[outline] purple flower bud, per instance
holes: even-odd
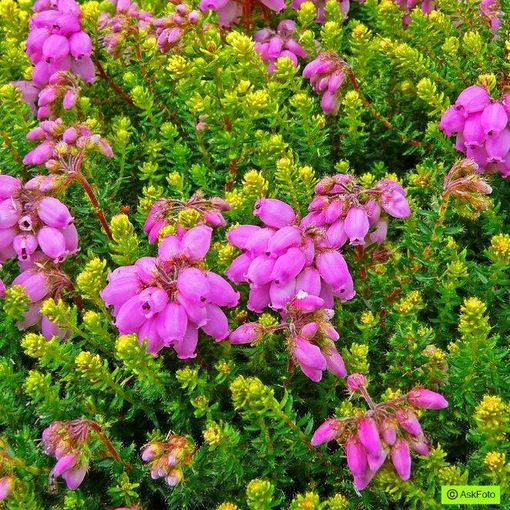
[[[328,250],[319,254],[316,258],[316,265],[321,277],[330,285],[334,288],[339,288],[344,285],[349,275],[350,278],[348,267],[343,256],[338,251]]]
[[[397,437],[397,429],[396,424],[394,420],[390,418],[386,418],[383,422],[381,427],[383,439],[386,444],[390,446],[394,445]]]
[[[500,163],[504,161],[510,149],[510,129],[503,129],[499,134],[489,137],[488,138],[485,144],[485,146],[489,160],[489,162],[496,163]]]
[[[412,449],[416,451],[419,455],[426,456],[430,455],[430,450],[424,436],[412,437],[414,436],[410,437],[410,445]]]
[[[59,200],[53,197],[44,197],[38,204],[37,212],[40,219],[48,226],[60,229],[66,227],[73,222],[73,218],[70,213],[68,208]]]
[[[442,409],[448,407],[448,403],[444,397],[438,393],[432,391],[424,388],[420,388],[410,391],[407,396],[407,400],[414,406],[426,409]]]
[[[290,280],[286,285],[277,284],[274,282],[270,284],[269,293],[271,306],[277,310],[285,308],[291,299],[295,296],[295,292],[296,280]]]
[[[464,142],[467,147],[476,147],[482,145],[484,141],[485,135],[484,131],[481,124],[481,112],[477,112],[469,115],[466,119],[465,125],[462,133],[464,138]]]
[[[367,458],[366,452],[358,437],[356,436],[352,436],[346,441],[345,449],[348,466],[354,477],[364,478],[369,468]]]
[[[253,225],[240,225],[240,226],[230,229],[227,235],[227,239],[229,243],[236,247],[240,249],[245,249],[246,244],[250,237],[261,229],[260,227]]]
[[[21,181],[17,178],[7,175],[0,175],[0,201],[10,198],[18,191],[21,189]]]
[[[157,331],[163,342],[167,346],[175,342],[182,341],[188,325],[188,317],[184,308],[180,303],[168,303],[162,312],[157,315],[156,323]]]
[[[310,313],[318,310],[324,306],[324,300],[317,296],[310,295],[304,292],[299,292],[296,296],[291,302],[290,305],[294,308],[301,311],[306,313]]]
[[[38,246],[37,240],[35,236],[30,234],[21,234],[16,236],[13,240],[13,247],[17,254],[20,261],[25,261],[30,260],[31,255],[34,253]]]
[[[327,366],[328,371],[338,377],[342,378],[346,377],[347,373],[344,361],[342,357],[338,352],[333,342],[329,342],[325,355]]]
[[[261,313],[270,303],[270,290],[271,284],[267,284],[259,287],[254,286],[250,289],[248,302],[247,304],[247,308],[252,311],[257,313]]]
[[[263,328],[260,324],[256,323],[245,323],[233,331],[230,335],[229,339],[230,343],[235,344],[246,344],[251,343],[257,341],[262,337],[263,333]]]
[[[415,414],[411,410],[401,408],[396,411],[395,415],[397,420],[400,426],[407,432],[412,435],[417,436],[422,435],[423,432],[420,424]]]
[[[246,275],[247,281],[255,285],[260,286],[271,282],[273,278],[272,273],[273,269],[275,265],[275,259],[265,255],[260,255],[254,258],[248,268]]]
[[[86,475],[87,471],[87,467],[80,467],[64,472],[62,476],[64,479],[69,490],[76,490],[81,484]]]
[[[67,110],[72,109],[76,104],[77,100],[79,96],[79,90],[75,88],[70,88],[72,89],[67,90],[63,98],[63,108]]]
[[[267,253],[269,240],[272,238],[275,232],[272,228],[262,228],[256,232],[246,241],[245,248],[246,252],[250,254],[253,257]]]
[[[336,95],[326,90],[323,94],[321,100],[321,107],[325,114],[332,114],[336,113],[339,105],[338,100]]]
[[[11,493],[13,489],[14,483],[13,477],[8,475],[1,478],[0,479],[0,501],[2,501],[6,499]]]
[[[58,88],[49,86],[42,90],[40,94],[39,95],[38,102],[38,106],[44,106],[50,103],[54,102],[57,97],[58,93]]]
[[[386,219],[381,219],[376,223],[376,227],[374,231],[370,233],[370,241],[374,243],[382,243],[386,239],[387,235],[388,227],[388,223]]]
[[[480,121],[484,131],[487,136],[493,136],[499,134],[507,125],[508,121],[508,117],[504,107],[501,103],[495,102],[486,106],[482,113]]]
[[[25,289],[27,294],[30,298],[30,302],[34,303],[39,301],[49,294],[48,280],[45,274],[32,270],[28,270],[23,272],[14,279],[12,283],[14,285],[22,285]]]
[[[188,317],[188,324],[193,323],[197,328],[203,326],[207,321],[207,311],[204,304],[205,303],[192,301],[185,299],[182,295],[178,295],[177,298],[178,303],[182,305],[185,310]]]
[[[207,322],[202,326],[202,330],[208,335],[213,337],[217,342],[225,339],[229,336],[230,330],[229,332],[228,320],[225,314],[217,305],[211,304],[206,304],[207,318]]]
[[[207,224],[212,226],[213,227],[222,227],[226,226],[226,222],[225,219],[221,213],[217,211],[211,210],[204,212],[204,220]]]
[[[490,103],[490,97],[486,89],[480,86],[470,86],[461,92],[453,106],[466,117],[471,113],[480,112]]]
[[[287,226],[278,230],[269,240],[267,248],[267,254],[272,256],[277,257],[286,252],[288,248],[300,245],[302,233],[299,228],[294,226]]]
[[[358,425],[358,436],[360,441],[363,445],[369,454],[377,455],[382,448],[381,442],[377,425],[375,421],[372,417],[366,416],[359,420]]]
[[[306,324],[301,328],[300,332],[300,336],[302,336],[308,339],[310,339],[314,337],[318,331],[319,329],[319,324],[316,322],[311,322]]]
[[[145,314],[142,308],[142,304],[138,295],[135,295],[127,300],[126,302],[121,305],[117,314],[115,324],[121,334],[124,334],[136,332],[146,320]]]
[[[90,57],[84,57],[79,60],[73,60],[71,63],[71,70],[81,78],[84,82],[89,83],[94,82],[95,78],[95,69],[92,61]]]
[[[78,454],[74,453],[62,456],[55,465],[51,472],[51,476],[56,477],[60,476],[65,472],[73,468],[76,464],[78,460]]]
[[[185,335],[182,341],[175,344],[174,348],[176,352],[179,359],[190,359],[196,357],[196,348],[198,341],[198,329],[193,325],[188,323],[188,327],[186,331]]]
[[[319,272],[315,268],[311,267],[306,267],[298,276],[296,279],[296,291],[298,294],[302,291],[310,295],[319,296],[321,289],[321,280]]]
[[[61,263],[67,256],[66,241],[60,230],[52,227],[42,227],[37,234],[37,240],[42,251],[56,263]]]
[[[346,234],[350,241],[350,245],[363,245],[367,232],[368,234],[369,226],[368,215],[364,208],[360,207],[351,207],[346,216],[344,223],[344,229]]]
[[[48,141],[44,141],[39,145],[31,151],[24,156],[23,160],[23,164],[28,165],[39,165],[44,163],[52,157],[53,153],[53,147],[52,143]]]
[[[248,255],[244,254],[239,256],[234,259],[229,267],[225,272],[226,276],[232,281],[237,284],[245,281],[247,272],[252,260]]]
[[[311,442],[312,446],[317,446],[328,442],[336,439],[342,424],[341,420],[335,419],[328,419],[317,428],[312,437]]]
[[[138,276],[143,282],[151,285],[157,273],[157,259],[153,257],[142,257],[135,262],[136,271]]]
[[[273,270],[270,276],[277,285],[285,285],[292,280],[301,272],[305,265],[306,261],[305,257],[301,249],[293,247],[290,247],[287,252],[276,259]]]
[[[210,246],[212,230],[209,226],[201,225],[188,230],[183,237],[181,243],[183,248],[183,252],[189,259],[189,260],[197,262],[203,259],[209,250]]]
[[[392,462],[398,474],[402,480],[407,480],[410,478],[411,468],[411,458],[409,448],[406,442],[402,439],[398,439],[394,446],[392,447],[391,452],[391,456]]]
[[[327,362],[319,347],[311,343],[304,338],[298,336],[294,338],[292,352],[299,364],[318,370],[325,370],[327,367]]]
[[[452,134],[462,132],[464,128],[465,120],[464,115],[455,107],[451,105],[444,113],[441,118],[440,122],[439,127],[447,136],[451,136]]]
[[[196,268],[188,267],[181,271],[177,279],[177,287],[179,291],[184,297],[186,299],[192,302],[206,303],[209,291],[209,284],[203,272]]]
[[[368,382],[365,376],[361,374],[357,373],[356,373],[349,375],[347,378],[347,386],[351,391],[356,392],[360,390],[360,388],[365,387],[367,386]]]
[[[65,36],[54,34],[52,34],[45,40],[42,49],[43,55],[47,63],[50,63],[64,59],[70,52],[70,48],[68,40]]]
[[[209,301],[219,306],[235,307],[239,301],[240,294],[232,288],[232,286],[223,278],[214,272],[208,271],[204,273],[209,286],[209,292],[208,297]]]
[[[77,59],[82,59],[85,57],[90,57],[92,50],[92,43],[90,37],[85,32],[79,31],[71,35],[69,39],[69,49],[72,56]]]
[[[264,199],[266,198],[257,200],[253,214],[259,217],[265,224],[271,227],[280,228],[291,224],[296,218],[295,214],[291,206],[277,199]]]

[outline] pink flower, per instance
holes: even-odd
[[[407,394],[407,398],[410,403],[415,406],[426,409],[443,409],[448,407],[448,403],[444,397],[438,393],[424,388],[418,388],[413,390]]]
[[[317,446],[324,443],[334,440],[337,436],[339,432],[341,425],[341,421],[337,419],[328,419],[321,425],[317,428],[312,437],[311,442],[312,446]]]
[[[219,341],[225,339],[229,335],[228,321],[220,306],[235,307],[240,297],[222,277],[203,268],[203,260],[210,246],[211,228],[202,225],[176,235],[166,237],[160,248],[158,258],[143,257],[136,262],[134,266],[125,266],[121,272],[110,274],[109,282],[100,295],[107,305],[113,306],[113,314],[116,319],[115,324],[121,333],[137,333],[140,343],[146,340],[149,352],[157,353],[163,346],[172,346],[181,360],[197,356],[195,351],[198,340],[198,328]]]

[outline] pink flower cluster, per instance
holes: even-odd
[[[25,155],[23,161],[24,165],[37,165],[46,164],[47,169],[52,172],[62,171],[72,171],[74,163],[81,160],[85,151],[94,149],[109,158],[113,157],[112,149],[106,140],[99,135],[92,132],[85,124],[65,125],[62,119],[58,118],[54,120],[41,122],[39,126],[31,130],[27,135],[27,140],[40,142],[38,146]]]
[[[152,19],[152,15],[148,12],[139,10],[138,4],[129,0],[111,0],[116,7],[116,11],[114,15],[104,12],[100,14],[98,25],[99,29],[103,32],[102,41],[110,55],[117,57],[123,56],[126,49],[126,44],[129,37],[141,30],[148,28]]]
[[[298,57],[306,58],[306,52],[294,37],[296,30],[295,22],[291,20],[283,20],[278,25],[276,31],[266,28],[258,31],[254,36],[255,42],[255,49],[261,56],[264,62],[268,67],[268,71],[270,74],[274,71],[277,59],[283,57],[287,57],[293,62],[294,66],[298,66]]]
[[[321,106],[323,111],[328,114],[335,114],[339,107],[338,97],[337,94],[344,80],[344,71],[348,65],[334,52],[324,52],[319,54],[316,58],[306,65],[303,71],[303,77],[309,80],[312,87],[315,92],[321,95]]]
[[[0,501],[2,501],[6,499],[12,492],[14,485],[14,477],[11,475],[7,475],[0,478]]]
[[[354,177],[348,174],[339,174],[322,179],[315,187],[316,195],[308,207],[309,214],[303,218],[302,224],[325,228],[329,238],[334,240],[336,246],[341,247],[348,241],[353,245],[364,245],[383,242],[386,237],[388,228],[388,215],[397,218],[406,218],[410,216],[411,212],[406,196],[406,192],[399,183],[390,179],[384,179],[380,181],[372,188],[368,189],[358,184]]]
[[[262,312],[265,307],[269,306],[280,311],[301,291],[323,298],[325,308],[333,308],[334,296],[344,302],[353,298],[355,294],[352,278],[344,258],[337,250],[340,245],[336,239],[324,229],[302,224],[291,206],[277,199],[261,199],[256,202],[253,214],[261,219],[265,226],[243,225],[231,229],[227,235],[229,242],[243,251],[232,263],[225,273],[234,283],[246,282],[250,284],[250,289],[247,308],[255,312]]]
[[[56,111],[55,106],[62,104],[62,107],[66,110],[72,109],[75,106],[79,96],[80,88],[74,74],[66,71],[58,71],[51,76],[49,80],[49,84],[40,91],[38,98],[38,103],[37,118],[41,120],[48,118],[52,118],[56,116]]]
[[[73,218],[69,210],[61,201],[45,192],[44,184],[48,185],[49,181],[36,177],[23,184],[21,180],[7,175],[0,175],[0,263],[14,257],[26,265],[31,263],[32,258],[41,252],[55,263],[60,263],[70,254],[76,253],[78,249],[78,236],[76,228],[73,223]]]
[[[90,429],[86,420],[74,420],[69,422],[55,421],[42,432],[42,443],[45,454],[56,457],[57,461],[50,474],[50,480],[61,476],[65,481],[68,489],[73,490],[77,489],[82,482],[89,468],[89,464],[85,455],[82,455],[83,447],[87,441]]]
[[[183,201],[176,199],[159,199],[153,205],[144,224],[144,229],[148,237],[150,244],[154,244],[158,239],[162,229],[166,226],[176,224],[176,216],[180,211],[187,210],[193,210],[199,213],[200,217],[199,223],[207,225],[214,228],[219,227],[224,227],[226,223],[222,212],[230,210],[230,205],[223,199],[216,197],[209,199],[205,199],[201,193],[197,192],[188,201]],[[183,231],[183,227],[179,224],[178,228]]]
[[[479,8],[480,12],[487,20],[490,25],[492,31],[495,32],[500,28],[501,24],[501,18],[504,14],[502,10],[500,0],[480,0],[480,4]]]
[[[200,15],[199,11],[192,9],[180,0],[172,0],[176,5],[175,12],[153,20],[151,25],[154,27],[157,40],[157,45],[161,52],[166,53],[182,39],[189,27],[197,24],[200,19]]]
[[[385,402],[374,404],[366,389],[367,380],[362,374],[351,374],[346,381],[350,391],[361,393],[371,409],[365,415],[340,419],[330,418],[316,430],[311,441],[313,447],[336,439],[344,447],[349,468],[353,476],[355,490],[362,490],[367,486],[384,463],[389,457],[401,480],[409,480],[411,472],[411,449],[423,456],[429,455],[429,447],[421,426],[413,408],[430,409],[443,409],[449,405],[442,395],[424,388],[416,388],[405,395]]]
[[[39,324],[41,331],[45,338],[50,339],[55,336],[64,339],[68,336],[68,332],[60,328],[40,312],[43,303],[45,299],[51,297],[58,300],[61,297],[64,290],[69,290],[73,288],[72,284],[68,276],[59,268],[55,266],[44,257],[38,257],[36,262],[23,271],[12,281],[12,285],[20,285],[24,288],[29,298],[29,303],[28,310],[25,314],[23,320],[17,323],[18,329],[25,329]]]
[[[142,450],[142,460],[149,463],[151,472],[152,479],[165,478],[166,483],[171,487],[175,487],[183,478],[183,467],[190,462],[193,450],[187,438],[173,434],[167,438],[165,442],[157,441],[153,441],[144,446]]]
[[[285,8],[285,0],[252,0],[249,2],[242,0],[201,0],[198,7],[204,12],[211,10],[216,12],[218,16],[220,26],[225,27],[229,27],[236,23],[243,14],[243,9],[258,3],[263,9],[268,8],[276,12],[279,12]]]
[[[113,314],[116,319],[115,324],[121,334],[137,333],[140,343],[147,339],[149,352],[156,353],[165,346],[172,346],[181,360],[195,357],[199,329],[219,341],[225,339],[229,333],[228,319],[220,307],[234,307],[238,303],[239,295],[222,277],[204,268],[203,261],[210,247],[212,228],[202,225],[176,235],[167,236],[159,246],[158,257],[142,257],[134,265],[121,267],[112,272],[109,277],[109,283],[100,294],[106,304],[113,307]]]
[[[82,78],[87,83],[94,81],[95,75],[94,66],[91,59],[92,49],[92,43],[90,38],[81,28],[81,9],[75,0],[37,0],[33,6],[34,14],[29,22],[30,33],[27,40],[26,47],[27,54],[35,66],[33,72],[32,80],[36,86],[43,87],[48,83],[52,75],[58,71],[71,71]]]
[[[461,92],[453,106],[447,109],[441,119],[439,127],[448,137],[457,134],[455,148],[477,163],[481,172],[493,173],[498,171],[504,177],[510,176],[510,130],[508,125],[510,110],[510,95],[506,94],[501,100],[494,100],[483,86],[470,86]]]
[[[324,300],[320,297],[309,295],[305,292],[299,292],[295,298],[290,301],[285,310],[281,310],[282,322],[274,326],[264,327],[257,323],[245,323],[232,332],[229,339],[232,344],[244,344],[258,341],[264,334],[281,330],[287,333],[289,350],[293,358],[305,375],[315,382],[322,380],[323,371],[327,370],[339,377],[345,377],[347,374],[344,362],[337,350],[334,343],[338,340],[339,334],[330,322],[334,315],[334,310],[325,308]]]
[[[435,5],[434,0],[394,0],[395,2],[400,8],[404,13],[402,17],[402,24],[404,28],[408,27],[411,21],[411,12],[415,7],[421,6],[422,14],[428,14],[434,9]]]
[[[305,1],[311,1],[316,7],[316,21],[319,23],[324,23],[326,20],[326,16],[325,7],[328,0],[292,0],[292,8],[298,10]],[[346,16],[349,11],[350,7],[350,0],[336,0],[340,5],[341,10]],[[364,3],[364,0],[355,0],[359,3]]]

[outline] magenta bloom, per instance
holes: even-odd
[[[498,171],[504,177],[508,177],[510,173],[510,130],[508,126],[509,121],[507,108],[504,97],[499,100],[492,99],[485,88],[480,86],[470,86],[461,92],[454,105],[443,114],[439,127],[448,136],[456,135],[455,148],[460,152],[476,162],[481,172],[493,173]]]
[[[165,346],[172,346],[180,359],[195,358],[199,329],[219,341],[225,339],[229,334],[228,320],[221,308],[222,306],[233,307],[237,305],[239,296],[225,280],[218,275],[203,268],[203,260],[209,249],[212,229],[208,226],[202,225],[183,233],[165,238],[161,244],[157,258],[143,257],[132,266],[121,267],[110,274],[109,283],[100,294],[106,304],[113,307],[113,314],[116,319],[115,324],[121,334],[136,333],[141,344],[146,339],[149,352],[156,353]]]
[[[367,380],[360,374],[351,374],[347,380],[348,387],[353,391],[359,391],[371,408],[364,416],[347,417],[341,420],[329,419],[320,426],[313,435],[311,443],[315,446],[335,439],[344,447],[348,466],[353,476],[354,487],[358,490],[364,489],[389,457],[397,473],[402,480],[409,480],[411,472],[411,450],[422,456],[429,455],[429,448],[420,424],[409,403],[420,402],[422,408],[437,408],[446,407],[447,403],[441,395],[423,388],[414,389],[405,396],[374,404],[366,389]]]
[[[293,62],[294,66],[298,66],[298,58],[306,58],[306,53],[302,47],[293,36],[296,31],[295,21],[289,20],[283,20],[278,25],[276,31],[266,28],[258,31],[254,36],[255,42],[255,49],[261,56],[264,62],[268,67],[268,71],[271,75],[275,68],[277,59],[283,57],[287,57]]]
[[[256,204],[253,214],[264,222],[265,226],[242,225],[230,230],[227,237],[231,244],[245,252],[236,258],[225,273],[235,283],[246,282],[250,284],[248,308],[255,312],[260,312],[268,305],[280,311],[302,291],[309,295],[305,300],[296,302],[295,306],[305,311],[310,307],[314,307],[313,298],[320,298],[327,308],[333,308],[333,297],[338,297],[342,302],[352,299],[355,294],[351,275],[341,254],[335,250],[339,247],[339,242],[328,238],[326,230],[309,225],[303,220],[299,224],[295,213],[289,205],[277,199],[260,199]]]
[[[26,52],[34,67],[32,75],[32,85],[38,89],[38,106],[37,115],[39,119],[47,118],[55,116],[53,109],[57,100],[62,101],[65,109],[71,108],[76,101],[76,96],[79,89],[74,74],[88,84],[95,80],[95,70],[91,59],[92,45],[90,37],[81,29],[81,9],[75,0],[53,1],[36,1],[33,7],[34,13],[29,23],[30,32],[26,44]],[[70,88],[54,79],[57,74],[68,73],[68,79],[73,83]],[[33,108],[34,98],[27,96],[26,100]],[[24,85],[22,81],[17,86],[26,90],[28,85]]]
[[[77,233],[73,223],[73,218],[68,208],[60,200],[41,191],[41,186],[47,185],[49,181],[42,179],[28,181],[25,185],[18,179],[0,174],[0,185],[4,186],[0,195],[0,264],[8,259],[17,257],[19,261],[24,263],[29,262],[41,252],[56,263],[62,262],[67,256],[77,252]]]
[[[316,186],[316,195],[310,204],[308,209],[309,213],[303,218],[301,224],[326,228],[326,237],[322,246],[341,246],[349,241],[351,245],[368,245],[372,243],[380,243],[385,240],[388,228],[388,215],[397,218],[407,218],[411,213],[405,190],[396,182],[389,179],[380,180],[372,189],[365,189],[356,182],[353,176],[344,173],[322,179]],[[342,268],[346,265],[338,258],[339,254],[329,255],[324,264],[325,268],[338,267]],[[338,287],[342,278],[341,271],[331,271],[330,279],[336,279]],[[339,260],[333,262],[333,256]]]
[[[165,226],[175,224],[178,212],[185,209],[192,209],[200,214],[200,219],[199,224],[204,224],[213,228],[224,227],[226,222],[222,213],[230,209],[230,205],[224,200],[218,197],[210,199],[205,199],[200,192],[196,192],[189,200],[185,201],[174,199],[159,199],[153,205],[148,215],[143,228],[148,236],[149,243],[154,244],[158,239],[161,231]],[[177,225],[178,231],[184,231],[183,226]]]
[[[337,93],[344,80],[344,72],[347,65],[335,52],[326,52],[318,54],[320,55],[309,63],[303,70],[303,77],[310,80],[310,83],[315,92],[321,95],[321,106],[323,111],[327,114],[333,114],[337,112],[339,105]]]

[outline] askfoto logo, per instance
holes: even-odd
[[[479,505],[500,504],[500,486],[471,486],[441,486],[441,503],[444,505],[452,505],[475,504]]]

